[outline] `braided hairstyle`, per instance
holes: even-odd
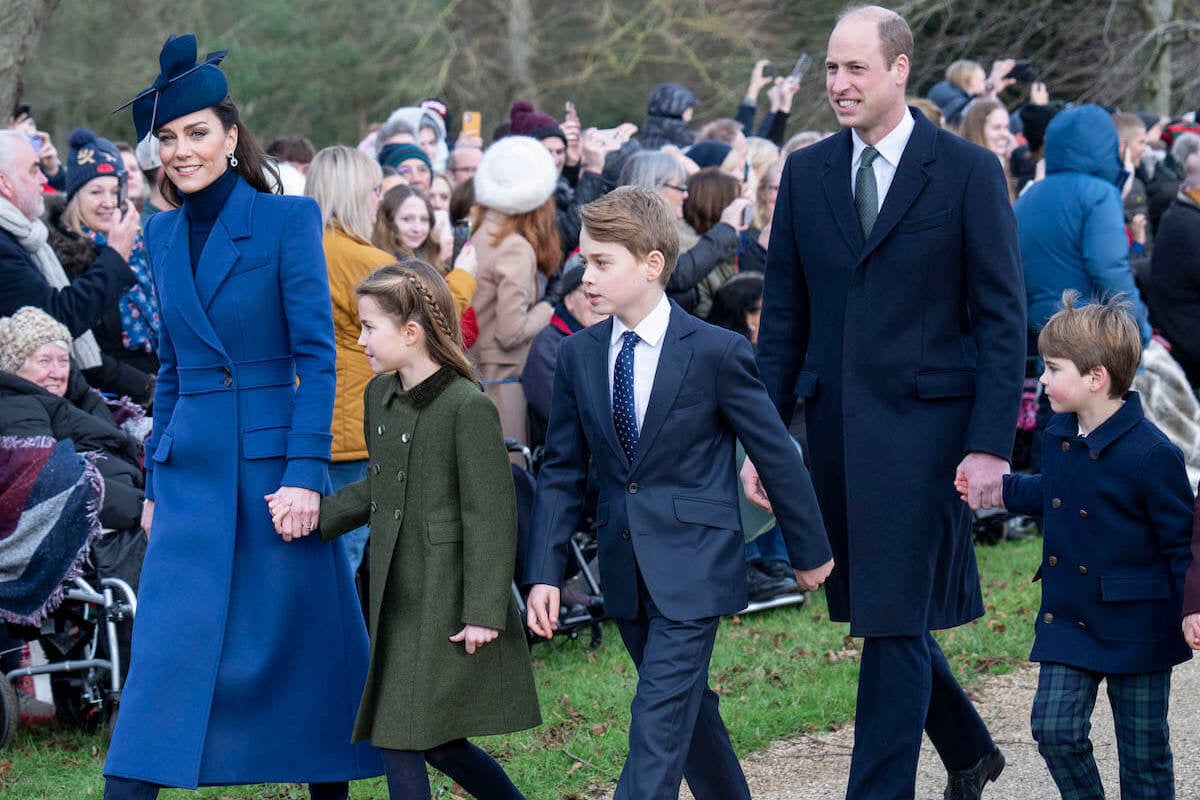
[[[442,366],[448,366],[467,379],[477,381],[474,371],[462,349],[461,329],[451,293],[444,279],[434,267],[416,258],[406,258],[399,262],[379,268],[362,280],[355,289],[359,297],[373,297],[382,310],[392,317],[398,327],[412,321],[420,325],[426,335],[425,341],[430,357]]]

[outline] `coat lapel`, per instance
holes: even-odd
[[[179,314],[197,337],[215,350],[224,358],[225,353],[223,345],[206,315],[197,294],[197,289],[191,268],[189,234],[185,212],[178,211],[165,238],[161,254],[150,253],[158,263],[156,281],[163,287],[162,294],[173,301],[161,304],[165,310],[173,306],[178,308]]]
[[[250,237],[250,216],[256,191],[248,184],[240,179],[224,205],[202,251],[196,277],[196,287],[201,305],[207,311],[218,290],[239,260],[240,254],[234,241]]]
[[[927,164],[933,161],[936,129],[918,110],[910,109],[915,121],[914,129],[904,150],[879,215],[859,259],[860,265],[902,219],[924,188],[930,178]]]
[[[612,418],[612,402],[608,376],[608,356],[613,323],[611,318],[581,331],[581,335],[585,332],[592,337],[583,366],[587,373],[584,380],[588,393],[588,400],[596,417],[598,426],[604,433],[604,439],[622,463],[628,465],[627,457],[617,437]]]
[[[632,468],[636,470],[658,435],[681,388],[692,356],[692,350],[683,340],[696,329],[696,321],[672,301],[670,320],[661,347],[661,351],[642,429],[639,435],[638,443]]]
[[[834,143],[831,154],[825,164],[822,181],[825,196],[830,208],[830,212],[847,244],[853,252],[858,253],[863,249],[863,238],[858,216],[851,194],[851,182],[850,177],[852,146],[851,135],[848,128],[835,135],[839,140]]]

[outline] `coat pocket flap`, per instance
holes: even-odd
[[[1113,601],[1160,600],[1167,599],[1170,595],[1169,580],[1163,576],[1154,577],[1116,576],[1102,576],[1100,581],[1101,585],[1101,596],[1104,601]]]
[[[281,426],[254,429],[245,431],[243,435],[243,455],[248,460],[252,460],[284,457],[287,453],[287,436],[290,428]]]
[[[915,375],[916,390],[917,396],[923,399],[931,399],[974,396],[976,392],[976,374],[974,369],[952,369],[920,372]]]
[[[461,520],[457,519],[449,520],[431,520],[426,523],[428,540],[432,544],[454,543],[463,541],[463,532]]]
[[[681,522],[731,530],[739,530],[741,525],[740,515],[738,506],[717,501],[699,498],[674,496],[673,503],[676,518]]]
[[[173,435],[169,433],[164,433],[153,453],[152,458],[155,462],[162,463],[168,462],[173,444]]]
[[[949,221],[951,215],[951,211],[947,209],[937,213],[917,218],[903,220],[898,224],[896,229],[897,233],[910,233],[927,230],[941,226],[945,224]]]
[[[802,370],[797,377],[794,390],[796,395],[805,398],[810,398],[815,397],[818,383],[818,376],[816,372],[812,370]]]

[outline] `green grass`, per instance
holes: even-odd
[[[829,729],[852,719],[858,668],[857,641],[847,638],[847,626],[829,623],[822,594],[817,593],[805,607],[781,609],[723,621],[712,660],[711,681],[722,698],[722,714],[742,755],[797,732]],[[616,781],[623,760],[635,674],[614,627],[608,625],[601,648],[589,651],[585,637],[536,647],[533,655],[545,723],[533,731],[479,741],[499,758],[530,800],[586,800]],[[968,688],[983,674],[1007,672],[1025,663],[1031,643],[1039,589],[1028,581],[1039,560],[1040,540],[978,549],[987,614],[975,623],[938,635],[949,661]],[[0,800],[83,800],[103,794],[104,739],[52,725],[22,729],[9,749],[0,753]],[[209,788],[196,793],[165,791],[164,800],[191,798],[262,798],[266,800],[307,800],[307,792],[299,785]],[[353,798],[387,798],[382,779],[354,783]],[[434,780],[435,795],[450,796],[447,780]]]

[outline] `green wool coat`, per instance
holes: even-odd
[[[541,720],[525,633],[511,592],[516,546],[516,513],[514,485],[496,408],[474,383],[445,368],[406,393],[395,373],[372,378],[364,394],[364,427],[370,462],[368,477],[321,501],[320,535],[327,540],[370,522],[370,664],[352,740],[370,739],[376,747],[422,751],[458,738],[510,732],[536,726]],[[447,641],[467,623],[501,630],[501,636],[467,656],[463,644]]]

